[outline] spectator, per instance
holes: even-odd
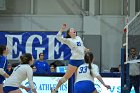
[[[50,72],[50,67],[46,61],[44,59],[44,55],[45,54],[41,53],[39,55],[39,60],[34,63],[35,69],[36,67],[36,72],[34,73],[39,74],[49,74]]]
[[[13,71],[12,64],[9,63],[7,68],[6,71],[9,76],[11,75]]]
[[[130,93],[132,86],[134,86],[135,93],[140,93],[139,91],[139,87],[140,83],[138,82],[140,78],[140,64],[136,63],[130,63],[129,66],[129,76],[130,80],[129,93]],[[139,59],[140,57],[140,55],[137,55],[137,53],[136,48],[131,48],[130,51],[129,61]]]
[[[50,69],[51,73],[55,73],[56,71],[56,65],[53,63],[50,64]]]
[[[58,60],[55,60],[54,62],[50,64],[51,73],[52,72],[57,72],[57,67],[61,66],[65,66],[65,65],[62,61]]]

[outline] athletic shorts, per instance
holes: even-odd
[[[96,90],[96,89],[93,82],[88,80],[83,80],[85,81],[80,81],[75,83],[74,88],[74,93],[94,93],[92,92]]]
[[[69,63],[70,65],[78,67],[84,63],[84,60],[70,60]]]
[[[18,87],[7,86],[3,87],[3,89],[4,93],[7,93],[11,91],[18,90],[20,88]]]
[[[3,81],[6,79],[4,77],[0,75],[0,84],[3,84]]]

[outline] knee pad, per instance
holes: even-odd
[[[68,80],[66,78],[62,77],[60,80],[61,83],[64,83]]]

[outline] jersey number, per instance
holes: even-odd
[[[81,43],[79,42],[77,42],[77,46],[81,46]]]
[[[83,67],[80,67],[80,69],[79,73],[86,73],[87,71],[87,66]]]

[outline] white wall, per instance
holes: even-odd
[[[100,5],[101,3],[100,8],[101,11],[99,12],[104,15],[121,15],[122,13],[122,9],[121,11],[122,7],[122,4],[123,0],[100,0]]]
[[[100,16],[85,16],[84,19],[83,23],[84,23],[83,27],[84,31],[84,34],[87,35],[100,35]]]
[[[101,28],[102,42],[102,66],[103,66],[102,70],[108,70],[112,67],[117,67],[120,63],[121,55],[121,51],[122,39],[123,33],[124,21],[124,17],[120,16],[102,16],[100,22],[101,23],[100,26],[101,24],[100,30]]]
[[[102,65],[102,71],[104,70],[108,70],[112,67],[116,67],[120,64],[121,54],[121,49],[120,51],[122,44],[123,29],[125,25],[125,17],[121,16],[88,16],[90,17],[86,16],[84,18],[84,31],[85,33],[83,34],[90,35],[101,35],[102,39],[102,45],[101,43],[102,47],[101,51],[102,53],[101,57],[102,63],[101,61]],[[92,42],[90,39],[89,42],[95,43],[97,42]],[[94,52],[94,49],[93,50]]]
[[[81,14],[80,10],[81,6],[81,0],[34,0],[34,8],[35,6],[34,10],[35,12],[33,13],[38,14],[46,14],[57,15],[61,15],[59,14],[63,15],[67,15],[65,14],[70,15]]]
[[[15,16],[1,16],[0,19],[1,20],[0,23],[0,30],[3,31],[58,31],[61,25],[61,24],[65,23],[68,24],[69,27],[73,27],[76,28],[77,31],[81,31],[82,29],[82,18],[83,17],[74,15],[70,16],[63,16],[65,15],[55,16],[52,15],[48,16],[35,16],[27,15],[23,16],[19,15],[21,16],[13,15]]]
[[[31,1],[29,0],[5,0],[5,5],[6,9],[2,11],[0,11],[0,14],[30,14],[31,8]]]
[[[120,15],[122,11],[122,0],[5,0],[6,2],[6,10],[4,11],[0,11],[0,14],[31,14],[31,10],[33,13],[33,14],[42,15],[79,15],[83,13],[81,12],[85,10],[84,8],[85,7],[89,8],[90,13],[96,14],[100,14],[100,13],[104,15]],[[83,2],[89,2],[89,5],[87,5]],[[83,6],[84,4],[84,7]]]
[[[0,14],[3,14],[1,13],[6,14],[30,14],[32,10],[33,14],[46,15],[79,15],[81,14],[82,0],[5,0],[6,2],[6,10],[4,11],[0,11]],[[32,7],[33,5],[33,9]]]

